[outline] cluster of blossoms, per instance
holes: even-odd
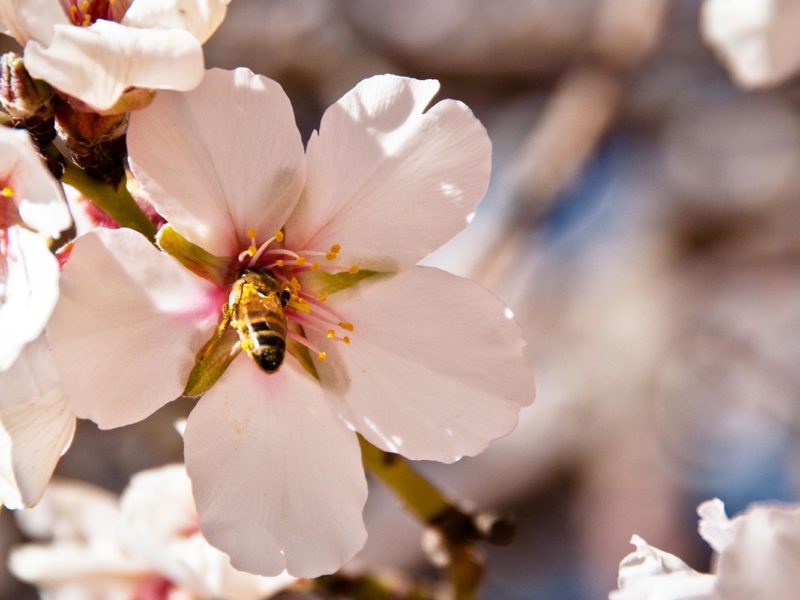
[[[155,242],[133,229],[94,227],[71,240],[71,219],[60,190],[25,133],[0,127],[0,322],[4,327],[0,343],[0,494],[7,507],[35,505],[73,434],[76,415],[109,429],[141,421],[178,396],[200,397],[185,431],[185,459],[203,538],[230,556],[232,566],[255,574],[312,577],[335,571],[362,547],[366,536],[362,516],[367,490],[357,433],[376,447],[411,458],[451,462],[477,453],[515,427],[520,409],[533,401],[534,383],[522,336],[502,302],[475,283],[417,263],[465,227],[488,184],[492,149],[485,129],[464,104],[448,99],[429,107],[439,83],[383,74],[363,81],[327,110],[305,149],[288,99],[278,83],[244,69],[202,71],[201,43],[223,19],[226,1],[7,1],[0,3],[0,18],[23,45],[26,74],[49,83],[69,118],[56,111],[60,124],[75,124],[74,113],[124,116],[112,124],[127,135],[127,164],[141,194],[163,223]],[[21,566],[16,571],[29,580],[38,578]]]
[[[637,549],[620,562],[619,589],[610,594],[609,600],[749,600],[755,598],[786,599],[795,598],[800,581],[800,571],[797,566],[800,543],[800,505],[753,504],[746,512],[730,520],[726,515],[724,505],[718,498],[704,502],[698,507],[700,536],[714,549],[714,572],[710,574],[697,572],[677,557],[649,545],[640,536],[633,536],[631,542]]]
[[[71,598],[111,598],[143,600],[209,600],[223,598],[233,600],[262,600],[293,584],[294,578],[285,574],[272,578],[250,575],[233,569],[227,556],[207,543],[197,528],[197,518],[192,499],[190,482],[181,465],[170,465],[137,474],[120,497],[85,483],[68,480],[53,480],[36,508],[17,513],[17,520],[22,530],[36,542],[16,547],[10,555],[9,567],[17,577],[38,587],[46,598],[67,600]]]

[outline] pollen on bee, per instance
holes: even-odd
[[[14,195],[14,191],[11,187],[7,186],[4,186],[0,192],[0,193],[3,197],[8,198],[12,197]]]
[[[253,341],[249,339],[245,339],[240,341],[240,344],[242,348],[246,351],[254,349],[253,348]]]
[[[326,352],[322,351],[320,351],[319,353],[318,351],[317,358],[321,361],[325,361],[327,358],[327,356]]]

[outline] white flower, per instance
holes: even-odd
[[[385,75],[365,80],[326,111],[305,155],[287,96],[277,83],[243,69],[232,72],[209,70],[203,83],[189,94],[161,93],[148,110],[133,114],[128,134],[132,170],[157,209],[181,235],[204,249],[182,259],[192,272],[130,230],[101,231],[79,239],[63,275],[62,298],[49,331],[71,403],[78,414],[108,429],[141,420],[183,392],[197,352],[211,336],[238,270],[270,271],[292,298],[287,307],[289,354],[277,372],[267,374],[243,352],[199,402],[187,421],[185,454],[204,535],[244,570],[268,575],[287,570],[305,578],[335,571],[362,546],[366,535],[361,514],[367,491],[355,429],[376,446],[413,458],[451,462],[476,453],[515,427],[520,409],[534,399],[534,383],[522,336],[501,302],[477,284],[416,263],[464,227],[489,182],[490,143],[483,127],[464,104],[447,99],[427,109],[439,83]],[[335,282],[328,299],[322,287]]]
[[[704,0],[701,16],[701,27],[704,38],[726,66],[737,83],[745,87],[755,88],[776,85],[784,82],[800,70],[800,36],[797,31],[800,20],[800,4],[795,0]]]
[[[119,499],[107,492],[80,482],[54,481],[48,489],[40,505],[18,515],[19,523],[29,536],[38,539],[53,538],[50,543],[30,544],[13,549],[9,566],[16,576],[39,587],[50,598],[84,598],[123,599],[140,598],[260,600],[278,592],[293,582],[294,578],[285,574],[274,578],[265,578],[237,571],[231,567],[228,557],[207,543],[197,529],[197,516],[192,502],[190,482],[182,465],[172,465],[138,473]]]
[[[717,498],[703,503],[698,508],[700,534],[716,552],[715,574],[701,574],[691,569],[676,557],[650,546],[636,535],[630,540],[638,549],[620,562],[619,590],[610,593],[610,600],[750,600],[757,598],[768,598],[772,600],[791,600],[797,597],[797,590],[800,585],[800,505],[752,504],[746,512],[730,520],[726,515],[723,503]]]
[[[203,77],[202,44],[222,22],[230,0],[61,0],[0,0],[0,18],[10,34],[25,46],[24,61],[27,69],[32,76],[46,81],[62,92],[80,100],[93,109],[100,111],[110,110],[130,86],[154,89],[189,90],[196,86]]]
[[[42,163],[27,133],[23,131],[0,127],[0,332],[0,371],[7,369],[12,365],[26,344],[40,336],[58,298],[58,264],[41,235],[56,237],[71,224],[71,219],[59,187]]]

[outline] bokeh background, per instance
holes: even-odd
[[[708,569],[709,550],[696,534],[696,504],[718,495],[733,514],[754,500],[799,498],[800,288],[800,89],[790,84],[765,93],[738,90],[699,35],[699,0],[233,0],[226,22],[206,46],[207,64],[229,68],[245,66],[280,81],[292,100],[305,137],[317,126],[323,110],[363,77],[385,72],[442,80],[442,96],[464,100],[486,125],[494,147],[492,185],[468,229],[426,262],[479,281],[508,303],[526,334],[538,379],[538,400],[522,413],[519,429],[479,457],[451,465],[419,465],[439,486],[473,506],[512,511],[518,520],[517,542],[506,548],[487,548],[488,570],[481,598],[496,600],[595,600],[615,587],[618,561],[632,548],[627,541],[634,532],[699,569]],[[192,404],[178,401],[137,426],[103,433],[84,421],[57,472],[120,491],[136,470],[181,460],[182,444],[172,425]],[[422,576],[433,573],[420,548],[421,529],[379,485],[374,485],[366,508],[370,539],[357,564],[399,568]],[[0,514],[1,554],[21,539],[11,513]],[[0,598],[11,600],[37,597],[5,573],[0,578]]]

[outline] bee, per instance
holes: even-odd
[[[238,334],[241,346],[267,374],[276,372],[282,364],[286,349],[287,321],[284,310],[291,298],[291,292],[282,285],[270,271],[263,270],[243,269],[232,287],[228,303],[225,308],[225,322],[234,327]]]

